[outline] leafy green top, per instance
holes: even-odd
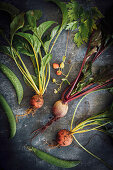
[[[82,42],[87,42],[88,40],[88,38],[94,29],[97,29],[96,23],[98,19],[102,18],[103,16],[101,12],[99,11],[97,7],[92,7],[89,9],[85,9],[75,1],[74,0],[70,0],[72,1],[67,4],[68,14],[68,19],[69,19],[66,29],[69,30],[76,31],[74,38],[74,42],[76,43],[78,47],[82,44],[84,43]]]
[[[57,0],[49,0],[57,4],[61,10],[63,17],[61,25],[56,25],[56,21],[46,21],[40,24],[37,23],[37,19],[38,21],[42,15],[42,12],[39,10],[30,10],[26,12],[24,12],[17,14],[18,10],[13,12],[13,15],[11,12],[11,8],[13,7],[8,5],[10,9],[10,14],[14,16],[15,15],[10,25],[10,38],[7,38],[2,29],[0,29],[0,33],[6,41],[8,45],[9,46],[0,46],[0,52],[4,53],[10,56],[14,61],[24,77],[25,82],[32,87],[37,94],[42,95],[43,95],[48,85],[50,78],[50,63],[49,63],[52,58],[52,54],[51,53],[55,43],[60,34],[67,24],[67,11],[66,4]],[[20,54],[24,54],[29,56],[32,62],[34,67],[34,71],[36,76],[30,74],[29,70],[23,60]],[[3,10],[7,11],[8,7],[7,7],[7,3],[4,4],[4,8]],[[35,80],[38,79],[38,81]],[[49,31],[47,30],[50,29]]]

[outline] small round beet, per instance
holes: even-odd
[[[72,143],[73,139],[73,138],[70,131],[65,129],[60,130],[57,134],[56,139],[57,143],[61,146],[68,146]]]
[[[32,107],[37,109],[42,107],[44,103],[43,97],[39,95],[34,95],[30,100],[30,104]]]

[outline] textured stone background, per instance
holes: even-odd
[[[44,96],[45,103],[43,107],[37,111],[34,117],[30,116],[19,120],[17,124],[17,132],[15,137],[11,140],[7,139],[9,133],[9,129],[7,119],[3,110],[0,108],[0,169],[7,170],[43,170],[47,169],[52,170],[59,170],[64,168],[58,168],[54,166],[48,164],[42,160],[37,158],[30,152],[26,150],[25,145],[30,143],[30,133],[37,128],[38,128],[45,124],[52,116],[51,108],[55,101],[56,101],[60,98],[62,90],[59,94],[53,95],[53,89],[57,87],[50,81],[47,91]],[[82,170],[107,170],[107,168],[100,162],[78,147],[75,142],[68,147],[64,147],[53,149],[49,148],[46,142],[52,143],[58,130],[62,128],[70,128],[71,119],[75,108],[80,98],[69,103],[69,110],[67,116],[66,116],[53,124],[47,130],[32,141],[32,145],[42,150],[62,159],[81,160],[81,164],[75,168],[71,169]],[[12,109],[14,113],[14,115],[22,113],[28,108],[29,104],[29,98],[33,95],[33,91],[23,83],[22,76],[15,65],[15,63],[8,57],[4,55],[0,54],[0,61],[11,68],[20,80],[24,88],[24,96],[23,101],[20,106],[17,103],[17,99],[14,88],[7,78],[0,72],[0,91],[5,97]],[[76,135],[77,139],[84,145],[90,140],[86,147],[89,150],[95,154],[100,157],[113,166],[113,141],[107,136],[101,133],[97,132],[85,133],[87,134]],[[97,92],[91,95],[87,96],[78,109],[76,116],[76,120],[88,115],[94,113],[98,112],[103,109],[113,100],[112,95],[105,91]],[[55,5],[48,2],[43,1],[39,0],[9,0],[11,1],[6,0],[6,2],[10,2],[22,11],[25,11],[31,9],[41,9],[43,13],[42,22],[48,20],[59,20],[61,16],[59,9]],[[71,81],[76,77],[78,72],[86,50],[85,44],[78,49],[75,45],[72,40],[72,34],[70,34],[67,55],[65,74],[72,63],[74,64],[69,79]],[[53,51],[53,58],[51,62],[51,66],[54,61],[60,63],[61,59],[65,52],[67,33],[66,31],[63,31],[55,45]],[[112,56],[113,52],[112,47],[101,56],[97,59],[93,66],[94,71],[95,70],[104,65],[108,64],[112,64],[113,60]],[[92,1],[102,12],[104,14],[110,10],[113,5],[113,0],[101,1],[96,0]],[[32,66],[30,61],[28,57],[24,58],[30,70],[32,70]],[[55,76],[55,72],[51,68],[51,79]],[[68,63],[69,59],[71,61],[70,65]],[[79,0],[79,2],[84,2],[83,0]],[[3,19],[3,22],[7,25]]]

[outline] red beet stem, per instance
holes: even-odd
[[[63,92],[62,97],[63,102],[66,103],[67,102],[68,104],[68,101],[67,100],[70,99],[70,98],[75,96],[84,90],[88,88],[93,85],[95,84],[93,83],[91,83],[85,87],[80,91],[76,92],[75,94],[71,96],[66,100],[65,97],[66,96],[64,96],[67,89]],[[68,88],[69,90],[69,87]]]
[[[92,36],[91,36],[89,44],[84,58],[83,61],[82,65],[78,74],[78,75],[73,83],[63,92],[62,97],[63,102],[65,102],[65,103],[69,101],[68,99],[72,98],[72,96],[70,97],[71,94],[73,89],[75,88],[75,84],[76,86],[79,81],[80,75],[81,77],[82,70],[88,58],[92,56],[93,54],[91,56],[87,56],[91,43],[93,35],[92,33]],[[92,60],[92,63],[96,61],[95,60],[107,49],[107,46],[105,47],[106,46],[102,46]],[[78,92],[74,95],[76,95],[80,92]],[[85,90],[87,87],[86,85]],[[82,91],[84,90],[83,88]]]
[[[86,60],[86,58],[84,58],[81,68],[73,84],[73,85],[70,90],[66,96],[66,98],[67,100],[70,95],[72,91],[77,83],[80,76],[83,68],[85,64]]]
[[[41,133],[42,133],[54,122],[60,118],[61,117],[55,117],[51,118],[49,122],[45,123],[47,124],[38,129],[32,132],[33,133],[30,133],[35,135],[31,138],[33,139],[34,138]]]
[[[87,56],[91,43],[93,36],[94,32],[93,32],[91,37],[89,43],[85,56],[83,60],[82,65],[77,77],[76,78],[73,84],[73,85],[70,90],[66,96],[66,98],[67,100],[70,95],[72,91],[77,83],[80,76],[83,68],[87,60],[87,58],[91,57],[92,55],[91,56]]]
[[[109,85],[113,79],[112,77],[111,79],[106,81],[104,84],[100,85],[98,85],[82,93],[81,94],[82,90],[78,95],[75,94],[72,96],[68,98],[66,102],[69,102],[84,95],[91,92],[103,87]]]

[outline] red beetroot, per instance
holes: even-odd
[[[62,100],[58,100],[60,101],[55,102],[55,104],[54,104],[52,109],[53,111],[53,115],[56,117],[60,117],[60,118],[65,116],[67,114],[68,108],[68,104],[62,102]]]

